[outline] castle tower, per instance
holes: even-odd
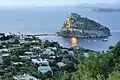
[[[71,17],[67,17],[66,21],[66,25],[68,25],[68,27],[72,27],[72,24],[73,20],[72,22]]]

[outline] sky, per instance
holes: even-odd
[[[0,0],[0,7],[4,7],[2,8],[7,7],[14,7],[12,8],[17,7],[39,7],[54,6],[72,6],[79,5],[85,3],[91,4],[102,3],[116,4],[120,3],[120,0]]]

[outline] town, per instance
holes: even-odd
[[[76,59],[78,55],[83,55],[87,56],[87,52],[94,52],[94,51],[75,46],[70,48],[66,48],[62,47],[58,42],[47,41],[49,40],[44,41],[40,40],[39,37],[22,34],[6,33],[0,33],[0,71],[0,80],[43,80],[47,78],[50,78],[57,75],[60,71],[66,71],[70,72],[75,71],[76,68],[75,67]]]

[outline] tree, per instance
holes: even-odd
[[[0,44],[5,45],[6,45],[6,42],[3,42]]]
[[[53,76],[51,71],[49,71],[46,73],[44,74],[49,78],[51,78]]]
[[[17,39],[15,39],[14,44],[19,44],[21,42]]]
[[[109,78],[106,80],[120,80],[120,72],[118,71],[114,71],[116,72],[111,72],[113,73],[109,74]]]
[[[9,73],[5,73],[4,76],[1,77],[2,80],[15,80],[13,79],[13,75],[10,71]]]
[[[113,46],[109,46],[109,50],[113,49],[115,47]]]
[[[29,44],[24,44],[24,48],[30,48],[31,45]]]
[[[47,40],[44,42],[44,46],[45,48],[50,47],[51,43],[51,42]]]
[[[32,36],[32,39],[36,41],[38,38],[36,36]]]
[[[56,48],[60,47],[59,43],[57,42],[51,42],[51,45],[49,46],[54,47],[58,47]]]
[[[57,76],[56,75],[55,80],[69,80],[69,73],[66,71],[62,72],[59,72]]]
[[[4,48],[2,47],[4,46],[0,45],[0,49]]]
[[[11,61],[10,58],[11,57],[3,57],[3,61],[2,68],[6,68],[11,65],[11,62],[9,61]]]

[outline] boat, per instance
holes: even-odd
[[[109,40],[105,39],[101,40],[104,41],[105,41],[105,42]]]
[[[23,21],[25,20],[23,20],[17,19],[19,20],[15,20],[19,22],[20,20],[20,22]]]
[[[96,40],[93,41],[96,42]]]

